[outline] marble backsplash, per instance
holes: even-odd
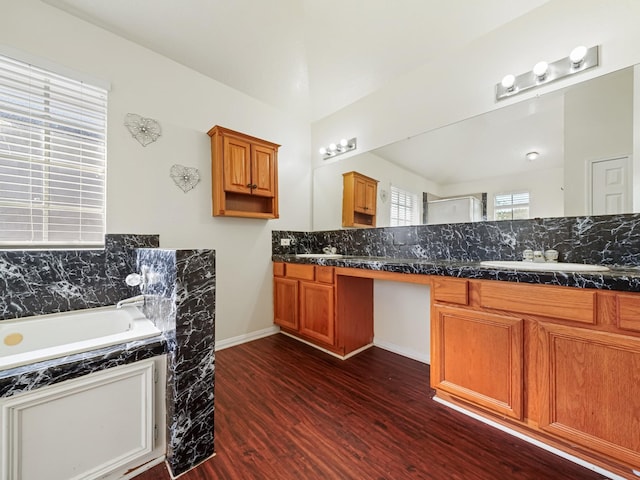
[[[640,214],[551,218],[507,221],[489,221],[485,222],[362,229],[348,229],[312,232],[278,231],[272,233],[272,254],[321,253],[323,247],[330,245],[337,247],[337,253],[354,256],[371,256],[395,258],[460,261],[505,260],[520,260],[524,249],[542,250],[553,249],[559,250],[559,261],[623,266],[640,265]],[[281,246],[280,241],[283,237],[293,239],[292,246]]]
[[[0,250],[0,320],[104,306],[116,304],[119,300],[139,293],[138,289],[127,286],[124,281],[125,276],[135,271],[136,265],[135,248],[156,248],[160,244],[158,235],[109,234],[105,236],[105,249],[25,250]]]

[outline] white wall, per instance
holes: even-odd
[[[374,280],[374,344],[378,346],[394,352],[425,363],[430,363],[430,290],[429,286],[405,283]]]
[[[431,181],[384,159],[372,153],[368,152],[363,154],[344,159],[340,157],[334,161],[313,170],[313,230],[331,230],[341,228],[342,220],[343,173],[354,171],[378,180],[378,190],[376,223],[378,227],[389,226],[390,222],[390,185],[418,194],[418,204],[422,205],[422,192],[439,193],[439,186]],[[386,201],[381,201],[380,192],[384,189],[389,194]]]
[[[494,206],[494,196],[499,193],[512,193],[524,191],[530,191],[530,218],[556,217],[564,215],[563,185],[564,177],[562,168],[553,168],[544,170],[532,171],[524,175],[517,175],[496,177],[464,183],[444,185],[440,188],[444,196],[457,196],[480,192],[487,192],[487,220],[493,220]]]
[[[271,234],[272,229],[310,230],[311,175],[309,151],[309,125],[172,61],[36,0],[2,2],[0,21],[0,43],[110,82],[108,130],[107,207],[107,233],[160,233],[161,246],[168,248],[211,248],[216,250],[217,264],[216,337],[218,341],[272,327]],[[210,140],[205,132],[217,124],[280,144],[279,161],[280,219],[272,221],[211,217]],[[162,126],[162,135],[158,141],[144,148],[133,139],[123,125],[124,117],[129,112],[156,119]],[[186,194],[176,187],[169,176],[169,169],[174,163],[199,168],[202,180],[195,189]]]

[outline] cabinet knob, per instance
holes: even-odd
[[[257,188],[257,184],[255,184],[251,185],[252,190],[253,189],[256,189]]]

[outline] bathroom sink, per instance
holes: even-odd
[[[534,271],[561,272],[598,272],[609,271],[609,268],[605,266],[597,265],[570,263],[536,262],[524,261],[483,261],[479,264],[484,267],[510,269]]]
[[[296,257],[305,258],[340,258],[344,256],[341,254],[335,254],[315,253],[307,253],[303,254],[296,254]]]

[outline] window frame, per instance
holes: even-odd
[[[0,208],[4,209],[8,218],[13,207],[21,222],[31,228],[21,230],[32,239],[20,238],[0,240],[0,249],[56,249],[60,248],[89,249],[104,248],[106,228],[108,93],[110,87],[108,83],[20,52],[0,47],[0,73],[15,76],[10,84],[8,78],[0,88],[4,97],[0,109],[0,121],[4,120],[6,130],[4,144],[0,143],[0,163],[5,170],[5,196],[0,195]],[[52,240],[48,235],[57,233],[47,222],[47,216],[56,211],[63,212],[63,219],[70,222],[58,231],[59,237]],[[51,114],[54,102],[50,96],[50,109],[33,107],[40,100],[46,106],[48,85],[54,87],[53,92],[61,97],[64,90],[65,99],[58,102],[58,113]],[[34,173],[41,185],[42,199],[31,196]],[[46,189],[53,190],[57,184],[57,201],[44,195]],[[34,238],[34,225],[42,226],[42,238]],[[10,192],[13,186],[17,197],[22,190],[27,198],[12,199]],[[42,216],[33,221],[34,211],[43,212]],[[32,154],[40,143],[40,153]],[[20,234],[19,223],[13,232]],[[29,153],[19,152],[20,148],[26,149]],[[15,183],[10,182],[9,177],[15,178]],[[3,230],[9,224],[1,223]]]

